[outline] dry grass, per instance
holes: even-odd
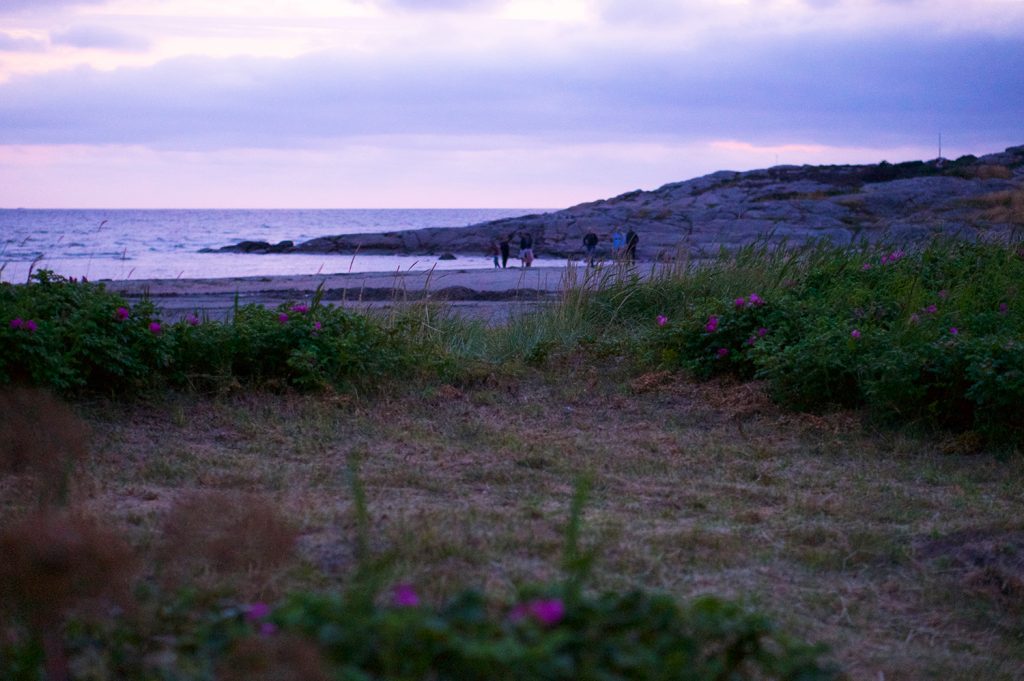
[[[373,520],[372,550],[391,555],[395,581],[412,581],[427,598],[439,599],[465,585],[483,586],[494,593],[510,593],[518,583],[558,576],[562,535],[575,480],[592,475],[592,497],[585,511],[584,541],[599,550],[594,584],[601,589],[642,585],[685,597],[708,592],[747,600],[802,636],[827,642],[854,679],[1017,679],[1024,671],[1021,622],[1024,528],[1020,516],[1024,467],[1018,456],[1004,461],[984,452],[969,456],[942,454],[940,443],[870,429],[855,412],[813,416],[782,412],[771,403],[759,384],[692,383],[676,375],[654,374],[634,380],[612,367],[599,369],[569,360],[546,372],[527,373],[370,401],[292,396],[181,397],[157,406],[93,405],[86,409],[96,442],[79,476],[77,504],[117,525],[136,546],[157,555],[163,528],[181,521],[180,504],[201,492],[258,494],[270,501],[239,503],[243,508],[272,508],[299,526],[298,562],[278,573],[279,585],[330,586],[351,575],[356,531],[347,466],[357,460]],[[20,512],[18,491],[3,477],[0,502],[8,515]],[[264,664],[304,652],[254,651]]]
[[[978,198],[976,203],[982,210],[980,214],[983,219],[995,223],[1015,224],[1024,225],[1024,188],[1019,188],[995,192]]]
[[[156,554],[163,580],[170,585],[205,585],[209,588],[217,588],[222,581],[247,586],[242,595],[253,600],[266,597],[269,590],[269,578],[277,568],[292,560],[297,533],[293,524],[280,513],[269,498],[250,493],[214,489],[190,492],[177,499],[169,511],[160,533],[160,543]]]
[[[0,396],[0,473],[22,476],[27,484],[19,485],[23,491],[32,493],[44,504],[64,501],[68,493],[71,469],[88,452],[89,432],[87,427],[68,407],[46,391],[26,388],[7,388]]]
[[[228,655],[221,667],[217,677],[219,681],[251,681],[255,679],[262,681],[330,681],[330,677],[324,669],[324,664],[317,649],[312,643],[297,637],[283,635],[271,637],[251,637],[240,641]]]

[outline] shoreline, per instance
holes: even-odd
[[[412,302],[427,300],[443,302],[459,315],[499,324],[518,311],[527,311],[557,300],[563,290],[583,279],[579,267],[565,266],[495,269],[481,269],[256,276],[188,279],[104,280],[96,282],[132,301],[149,298],[167,318],[178,319],[193,313],[220,320],[229,318],[236,305],[258,304],[268,308],[284,303],[308,301],[322,285],[324,302],[356,309],[385,309]]]

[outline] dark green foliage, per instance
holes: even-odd
[[[637,357],[648,363],[687,369],[700,378],[722,373],[768,380],[778,402],[803,410],[866,406],[881,418],[898,422],[916,421],[954,429],[974,429],[996,442],[1018,444],[1024,441],[1024,421],[1017,412],[1024,399],[1024,262],[1019,246],[951,241],[936,243],[912,254],[891,247],[866,245],[845,249],[817,246],[785,258],[774,252],[752,248],[703,269],[692,269],[666,280],[632,284],[628,320],[642,330],[633,341]],[[612,291],[598,296],[594,310],[609,310]],[[749,294],[754,286],[763,305],[749,305]],[[654,322],[659,314],[669,319],[661,328]]]
[[[372,386],[383,377],[437,369],[441,358],[428,345],[416,342],[415,330],[405,323],[392,326],[339,308],[285,304],[272,311],[255,305],[238,308],[231,323],[201,322],[196,318],[169,324],[161,322],[153,305],[147,300],[130,307],[124,299],[95,284],[74,282],[41,270],[27,286],[0,285],[0,383],[17,383],[49,387],[66,394],[84,391],[132,393],[164,386],[215,388],[238,382],[256,385],[291,386],[303,389]]]
[[[100,285],[71,282],[42,269],[34,275],[34,283],[27,286],[0,285],[0,382],[14,382],[45,386],[66,393],[86,388],[107,391],[142,388],[153,380],[153,373],[165,370],[170,362],[169,344],[166,338],[149,330],[149,325],[156,320],[153,305],[141,302],[125,319],[118,316],[118,308],[128,309],[122,298],[108,292]],[[18,319],[24,323],[20,328],[14,327]]]
[[[316,640],[341,678],[486,680],[501,679],[595,679],[836,679],[835,672],[820,662],[821,649],[797,643],[777,633],[767,620],[731,603],[707,597],[681,608],[672,598],[635,591],[622,594],[584,595],[567,605],[561,618],[544,621],[524,613],[523,604],[539,601],[527,598],[512,607],[489,602],[477,591],[465,591],[438,609],[423,607],[376,607],[370,610],[357,609],[340,594],[294,596],[274,612],[274,620],[282,629]],[[557,591],[549,591],[546,602],[567,603]]]
[[[217,669],[231,663],[232,652],[246,641],[302,640],[311,643],[323,668],[337,679],[489,681],[500,679],[530,681],[541,679],[573,681],[767,679],[813,681],[840,678],[836,669],[822,660],[824,648],[799,642],[779,632],[769,620],[734,603],[704,596],[683,607],[670,597],[637,590],[619,594],[584,595],[569,604],[552,584],[543,598],[525,595],[515,605],[492,601],[476,590],[465,590],[438,607],[384,602],[370,603],[338,593],[293,594],[266,615],[256,615],[255,607],[222,602],[185,591],[141,621],[122,615],[90,620],[72,619],[65,628],[64,645],[74,669],[91,669],[91,675],[71,678],[147,678],[183,681],[213,681]],[[6,679],[38,679],[43,656],[37,644],[14,629],[0,645],[0,673]],[[537,603],[553,604],[553,615],[537,617],[530,610]]]

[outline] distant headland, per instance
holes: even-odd
[[[635,230],[640,236],[638,256],[646,260],[669,260],[681,253],[697,257],[765,238],[797,244],[821,238],[842,245],[864,239],[886,239],[901,243],[917,242],[941,235],[968,237],[1008,235],[1024,227],[1024,144],[979,157],[969,155],[953,160],[939,159],[891,164],[812,166],[781,166],[744,172],[724,171],[646,191],[638,190],[557,211],[498,220],[469,226],[326,236],[300,243],[248,241],[218,249],[223,252],[265,253],[400,254],[418,255],[483,254],[494,240],[518,232],[530,232],[540,255],[571,257],[582,252],[582,237],[593,230],[607,251],[613,230]]]

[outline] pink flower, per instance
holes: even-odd
[[[288,314],[282,312],[278,316],[278,320],[280,324],[284,324],[288,322],[289,317]]]
[[[717,316],[712,315],[709,318],[705,326],[706,331],[709,333],[715,332],[718,326],[718,320]]]
[[[565,613],[565,607],[561,599],[553,598],[555,599],[538,599],[533,601],[528,604],[528,612],[539,622],[545,626],[552,626],[556,625],[564,619]]]
[[[734,306],[737,308],[742,308],[746,305],[746,301],[744,298],[740,297],[741,298],[736,298],[734,301]]]
[[[309,307],[303,304],[298,304],[291,307],[291,311],[298,314],[303,314],[309,312]]]
[[[269,605],[263,602],[255,602],[248,606],[245,617],[247,621],[256,622],[264,619],[271,613],[271,609]]]
[[[22,328],[30,333],[34,333],[37,329],[37,325],[35,321],[31,319],[24,321]]]
[[[130,315],[129,309],[125,307],[118,307],[115,313],[115,317],[120,321],[127,319]]]
[[[861,332],[857,329],[855,329],[851,331],[851,337],[855,340],[859,339],[861,336]]]
[[[872,264],[868,263],[865,262],[862,266],[862,271],[867,271],[872,269]]]
[[[1007,303],[1004,302],[999,304],[998,309],[999,313],[1003,315],[1007,315],[1009,308]]]
[[[717,350],[716,354],[719,359],[723,359],[729,355],[729,348],[722,347]]]
[[[765,304],[765,301],[761,298],[755,293],[751,293],[748,297],[749,303],[753,305],[760,306]]]
[[[937,311],[937,305],[933,304],[930,304],[923,309],[924,312],[928,314],[935,314]]]
[[[394,605],[401,607],[417,607],[420,603],[420,598],[411,584],[398,584],[393,587],[392,598]]]
[[[158,321],[154,321],[149,324],[149,331],[155,335],[160,335],[162,331],[162,326]]]
[[[768,329],[764,327],[760,327],[757,331],[757,335],[762,338],[767,335],[768,331]]]
[[[313,325],[313,331],[314,333],[318,332],[322,329],[322,325],[320,321],[315,321]]]
[[[661,327],[665,326],[668,320],[668,318],[664,315],[658,315],[656,319],[656,322],[659,327]]]
[[[952,335],[958,335],[959,331],[957,327],[951,327],[948,332]]]
[[[746,344],[746,345],[751,346],[755,345],[757,338],[753,336],[752,336],[747,339]]]
[[[10,321],[10,328],[14,329],[18,329],[22,328],[24,323],[21,318],[15,318]]]
[[[198,326],[200,322],[199,317],[193,314],[186,315],[185,321],[191,326]]]

